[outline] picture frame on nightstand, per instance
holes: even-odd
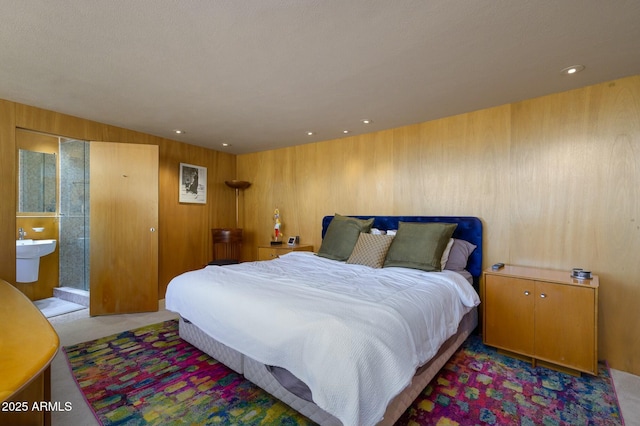
[[[292,246],[296,244],[296,237],[294,236],[295,237],[289,237],[288,239],[288,243],[286,243],[290,246]]]

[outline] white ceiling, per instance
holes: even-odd
[[[0,94],[1,98],[231,153],[245,153],[343,137],[345,128],[352,135],[411,124],[562,91],[640,73],[640,0],[140,0],[0,0]],[[585,64],[585,71],[570,77],[561,75],[560,70],[573,64]],[[184,129],[187,133],[178,137],[171,130]],[[372,125],[361,124],[363,118],[373,119]]]

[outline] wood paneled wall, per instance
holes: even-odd
[[[469,215],[481,217],[484,224],[484,266],[500,261],[508,263],[566,270],[576,267],[588,268],[600,276],[599,331],[599,355],[615,368],[640,375],[640,317],[637,306],[640,299],[640,142],[640,75],[616,81],[406,127],[289,148],[237,156],[237,179],[252,181],[252,186],[243,192],[242,222],[248,242],[245,246],[245,257],[256,258],[256,244],[269,242],[273,224],[272,216],[275,206],[281,210],[284,235],[301,235],[301,242],[321,246],[321,217],[335,213],[367,215]]]
[[[234,191],[224,185],[224,181],[236,177],[236,163],[234,155],[211,150],[58,113],[12,102],[0,100],[0,213],[0,277],[15,284],[15,240],[17,236],[16,211],[16,128],[24,129],[84,140],[150,144],[158,145],[160,154],[159,167],[159,295],[163,297],[168,283],[173,277],[183,272],[203,267],[212,258],[210,228],[235,226],[235,204]],[[180,162],[207,167],[208,199],[206,205],[182,204],[178,203],[178,175]],[[40,294],[33,288],[32,294]]]

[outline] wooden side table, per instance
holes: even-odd
[[[486,268],[481,290],[483,307],[484,343],[491,346],[529,357],[534,366],[537,360],[583,372],[597,375],[597,328],[598,322],[597,313],[599,278],[595,275],[590,280],[580,280],[570,277],[571,271],[560,271],[511,265],[507,265],[498,271]]]
[[[287,253],[294,251],[313,251],[313,245],[307,245],[301,244],[289,245],[285,243],[281,245],[277,245],[273,246],[269,244],[261,245],[258,246],[258,261],[267,260],[271,260],[276,258]]]

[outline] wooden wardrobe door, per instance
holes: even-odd
[[[90,142],[90,316],[100,315],[158,311],[158,166],[159,150],[157,145],[128,144],[105,142]]]

